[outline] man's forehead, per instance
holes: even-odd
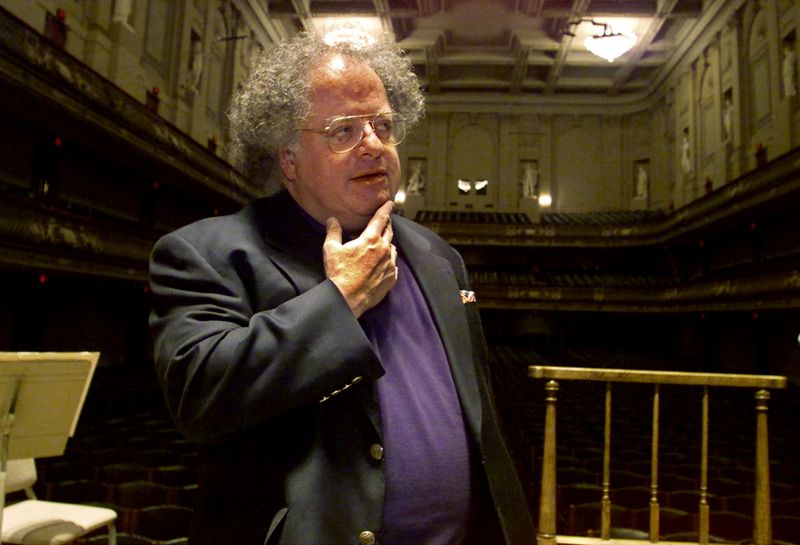
[[[311,68],[310,77],[313,88],[334,84],[340,84],[345,77],[351,78],[353,74],[361,74],[367,77],[373,76],[377,78],[377,74],[363,60],[336,53],[324,57]]]

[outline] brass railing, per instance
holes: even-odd
[[[659,541],[659,521],[658,478],[660,385],[702,386],[701,448],[697,543],[706,545],[709,541],[708,459],[709,387],[755,388],[756,435],[755,484],[753,528],[753,545],[772,545],[767,409],[770,389],[786,388],[787,378],[782,376],[630,370],[591,368],[529,366],[528,376],[537,379],[547,379],[544,439],[537,541],[539,545],[569,544],[573,545],[658,543],[665,545],[672,542]],[[559,381],[591,381],[605,383],[605,404],[602,490],[600,514],[600,538],[558,535],[556,525],[557,514],[556,505],[556,409]],[[652,403],[651,490],[649,521],[649,540],[611,539],[611,511],[610,488],[612,384],[616,383],[654,384]]]

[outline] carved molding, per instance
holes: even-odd
[[[41,207],[32,202],[2,200],[0,204],[0,264],[37,270],[65,271],[93,276],[113,277],[146,281],[149,254],[156,237],[155,233],[149,238],[132,229],[73,216],[47,208]]]

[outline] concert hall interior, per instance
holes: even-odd
[[[490,350],[491,378],[503,430],[540,530],[543,473],[554,470],[557,532],[564,535],[601,536],[601,500],[610,479],[611,532],[648,543],[653,495],[660,505],[660,540],[698,541],[700,491],[710,508],[710,540],[766,545],[753,531],[766,511],[774,544],[800,545],[800,470],[794,458],[800,443],[800,120],[800,0],[0,0],[0,351],[98,351],[101,356],[80,420],[63,456],[38,459],[38,498],[109,506],[117,510],[117,544],[184,544],[197,488],[195,445],[176,432],[156,380],[148,321],[151,305],[147,266],[150,250],[159,236],[200,218],[231,213],[275,187],[275,180],[251,180],[231,165],[226,108],[262,46],[348,17],[394,34],[423,85],[427,114],[398,148],[403,176],[394,211],[437,232],[464,256]],[[613,381],[602,373],[548,375],[531,367],[651,371],[651,382]],[[545,415],[555,408],[553,382],[557,382],[558,440],[551,460],[545,444]],[[628,39],[630,48],[611,61],[588,49],[613,38]],[[768,507],[758,506],[756,483],[768,469]],[[671,377],[704,372],[714,385],[673,382]],[[80,539],[78,543],[106,543],[102,529]],[[739,382],[717,387],[729,375],[748,375]],[[767,388],[753,377],[779,377]]]

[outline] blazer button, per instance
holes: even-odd
[[[376,537],[374,533],[370,531],[362,531],[359,535],[359,541],[360,545],[374,545],[376,542]]]
[[[384,449],[381,445],[377,443],[370,446],[370,454],[372,458],[377,461],[381,461],[383,457],[384,453]]]

